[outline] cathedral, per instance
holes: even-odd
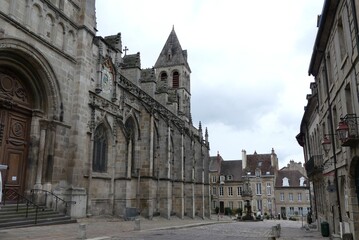
[[[27,196],[36,189],[38,194],[48,191],[65,200],[76,202],[70,206],[69,214],[76,218],[94,215],[106,215],[123,216],[127,209],[135,209],[144,217],[162,216],[168,219],[172,217],[210,217],[209,172],[209,145],[207,129],[202,129],[201,123],[195,128],[191,118],[191,71],[187,59],[187,51],[183,50],[174,29],[172,29],[153,68],[142,69],[140,53],[128,54],[123,49],[120,33],[104,37],[96,36],[95,0],[0,0],[0,164],[8,166],[6,170],[2,170],[3,188]],[[10,201],[15,199],[17,195],[4,193],[3,197]]]

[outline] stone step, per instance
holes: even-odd
[[[33,206],[29,206],[27,210],[25,209],[28,207],[24,204],[19,204],[18,206],[15,204],[11,204],[7,205],[2,205],[0,211],[0,229],[8,228],[25,227],[35,226],[42,225],[48,225],[61,224],[74,223],[77,221],[71,217],[58,212],[51,209],[45,208],[39,209],[37,213],[37,219],[35,224],[36,210]],[[26,212],[27,211],[27,218],[26,216]]]

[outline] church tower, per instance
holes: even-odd
[[[172,30],[154,66],[156,73],[157,88],[156,91],[161,103],[168,106],[175,114],[185,121],[190,122],[191,120],[190,100],[191,96],[190,89],[190,75],[191,71],[187,61],[187,51],[182,49],[182,48],[173,27]]]

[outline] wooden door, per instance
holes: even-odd
[[[30,118],[24,114],[18,113],[3,109],[0,109],[0,117],[2,122],[3,130],[3,140],[1,146],[0,155],[1,163],[9,166],[5,173],[3,185],[4,185],[5,189],[9,188],[13,189],[19,193],[23,193],[26,176],[25,172],[26,168],[26,163],[28,147],[28,136],[30,124]],[[9,196],[9,200],[13,200],[14,196]]]
[[[31,101],[27,92],[21,81],[13,74],[3,71],[0,67],[0,164],[8,165],[8,169],[2,171],[3,177],[3,187],[13,189],[21,194],[23,193],[26,179],[26,164],[28,156],[29,137],[31,118]],[[16,198],[15,194],[7,197],[7,200],[13,200]]]

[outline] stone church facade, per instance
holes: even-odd
[[[203,131],[200,123],[198,129],[192,125],[191,114],[190,68],[187,61],[187,51],[183,51],[173,28],[153,68],[141,69],[140,54],[123,54],[121,34],[105,37],[96,36],[95,0],[1,0],[0,5],[0,163],[10,166],[4,175],[4,187],[26,195],[34,188],[50,191],[67,200],[76,201],[70,212],[73,217],[108,214],[123,215],[126,208],[137,208],[143,216],[150,218],[158,214],[169,219],[172,215],[207,218],[210,214],[209,182],[208,178],[209,150],[208,131]]]

